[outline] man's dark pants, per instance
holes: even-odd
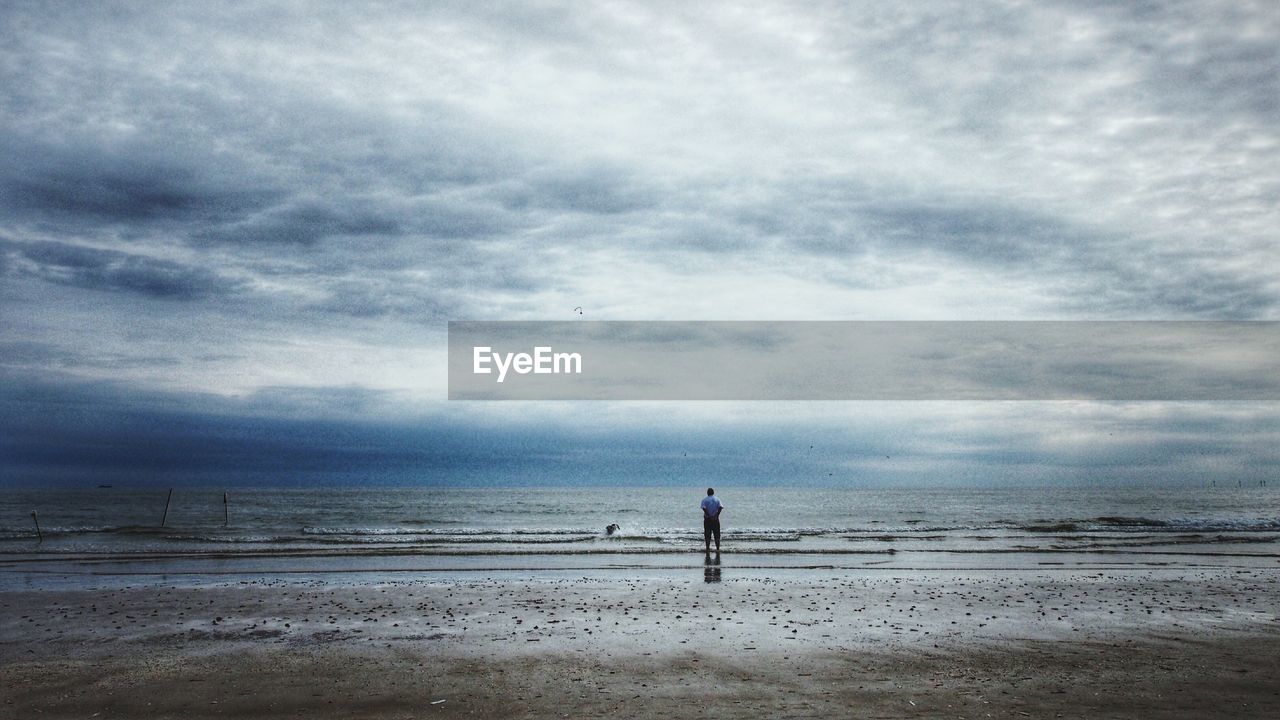
[[[713,534],[717,549],[719,548],[721,532],[719,518],[704,518],[704,543],[709,547]]]

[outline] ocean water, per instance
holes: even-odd
[[[385,555],[428,557],[455,555],[634,555],[683,553],[702,549],[700,502],[703,488],[441,489],[436,488],[240,489],[224,490],[176,488],[165,516],[167,489],[107,488],[76,490],[0,490],[0,556],[218,556],[323,555],[355,557]],[[1280,487],[822,489],[725,487],[717,490],[723,504],[724,549],[760,555],[1033,552],[1108,552],[1158,548],[1162,551],[1266,554],[1280,552]],[[37,511],[44,539],[39,541],[31,513]],[[604,529],[613,522],[622,528],[611,536]]]

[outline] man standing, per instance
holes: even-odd
[[[720,537],[721,533],[719,517],[724,508],[719,499],[715,497],[713,488],[707,488],[707,496],[701,501],[701,506],[704,516],[704,540],[706,551],[709,555],[712,536],[714,535],[717,555],[720,551]]]

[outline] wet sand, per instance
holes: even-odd
[[[718,577],[712,568],[689,578],[423,582],[383,584],[252,582],[182,587],[155,583],[111,590],[0,592],[0,717],[293,717],[595,717],[694,717],[715,713],[762,713],[770,717],[1274,717],[1280,714],[1280,572],[1273,570],[1046,571],[889,573],[779,580]]]

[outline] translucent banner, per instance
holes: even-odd
[[[1280,322],[1159,321],[893,322],[855,321],[777,322],[625,321],[513,322],[463,321],[449,323],[449,399],[454,400],[991,400],[1205,401],[1280,399]]]

